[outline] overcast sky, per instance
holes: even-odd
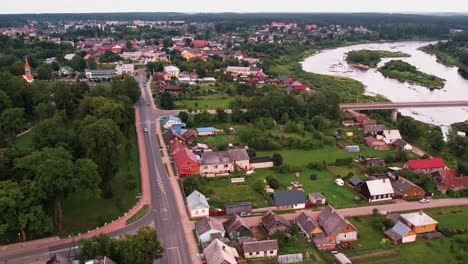
[[[75,13],[98,12],[211,12],[389,12],[396,13],[400,12],[404,13],[425,12],[468,12],[468,0],[355,0],[2,0],[0,13]]]

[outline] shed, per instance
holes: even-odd
[[[349,145],[345,147],[345,151],[350,152],[358,152],[360,151],[360,147],[357,145]]]
[[[216,128],[212,127],[202,127],[200,128],[196,128],[196,129],[198,136],[211,135],[217,134],[216,133]]]
[[[363,183],[358,177],[354,176],[352,176],[352,177],[348,179],[348,181],[352,186],[357,187],[361,187]]]
[[[252,210],[252,206],[251,202],[237,202],[235,203],[227,203],[224,205],[224,209],[225,209],[227,215],[238,214],[242,213],[243,212],[250,213]]]
[[[308,195],[309,199],[310,202],[314,204],[321,205],[325,204],[326,203],[326,199],[324,195],[322,193],[318,192],[314,193],[311,193]]]

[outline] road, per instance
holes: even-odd
[[[366,110],[387,109],[392,110],[402,108],[423,108],[446,107],[461,107],[468,106],[468,101],[436,101],[434,102],[426,101],[424,102],[399,102],[377,103],[348,103],[339,105],[341,110]]]
[[[142,96],[135,106],[136,116],[136,126],[139,138],[140,165],[142,169],[142,191],[144,196],[140,202],[150,204],[150,210],[144,217],[129,225],[113,223],[88,235],[104,232],[113,237],[135,232],[139,227],[147,225],[154,226],[158,233],[158,238],[165,249],[164,257],[156,263],[167,264],[198,263],[195,241],[192,233],[187,224],[189,222],[178,186],[168,176],[160,152],[160,147],[157,140],[156,122],[157,118],[167,114],[155,108],[151,92],[145,84],[145,77],[144,70],[140,70],[136,78],[142,90]],[[3,246],[0,250],[0,259],[5,263],[13,264],[20,263],[42,263],[56,253],[72,256],[77,244],[75,240],[70,238],[58,240],[50,238],[43,241],[38,240],[14,245]],[[149,130],[146,134],[142,132],[145,127]]]

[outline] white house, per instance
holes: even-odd
[[[383,134],[381,135],[377,135],[377,139],[382,140],[387,144],[391,144],[397,140],[402,138],[400,133],[399,130],[383,130]]]
[[[164,67],[164,72],[168,73],[171,77],[173,77],[178,78],[180,74],[180,71],[178,67],[173,65],[169,65]]]
[[[225,230],[222,221],[216,218],[212,218],[208,216],[208,217],[203,218],[196,222],[195,224],[195,228],[196,234],[199,240],[202,245],[205,243],[211,242],[214,238],[218,237],[222,237],[221,238],[225,236]]]
[[[416,233],[409,227],[399,220],[392,228],[384,232],[390,239],[396,243],[410,243],[416,241]]]
[[[209,216],[209,204],[207,198],[202,194],[196,190],[195,189],[186,199],[189,212],[191,218],[197,218]]]
[[[214,239],[203,251],[204,258],[207,264],[236,264],[239,257],[236,249],[227,245],[218,239]]]
[[[130,64],[118,64],[115,69],[118,76],[119,75],[132,75],[134,72],[134,64],[132,63]]]
[[[243,252],[244,256],[244,258],[248,259],[251,258],[255,258],[276,257],[278,252],[278,244],[277,240],[264,240],[260,241],[256,241],[244,242],[242,245]]]
[[[65,60],[69,61],[73,59],[76,55],[77,54],[72,53],[70,54],[66,54],[64,57]]]
[[[389,200],[393,199],[394,194],[394,190],[391,183],[389,179],[383,178],[385,179],[379,179],[366,181],[364,185],[361,187],[361,191],[364,196],[368,198],[369,203],[382,201]]]

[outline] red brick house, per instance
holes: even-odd
[[[446,170],[442,170],[432,173],[433,180],[437,184],[437,188],[440,192],[445,193],[449,190],[459,191],[460,190],[465,189],[468,185],[468,176],[458,176],[457,170],[455,169],[448,169]]]
[[[177,152],[174,156],[174,160],[179,176],[183,177],[184,176],[195,174],[199,174],[200,172],[200,167],[199,162],[195,154],[186,148],[184,148],[184,149]]]

